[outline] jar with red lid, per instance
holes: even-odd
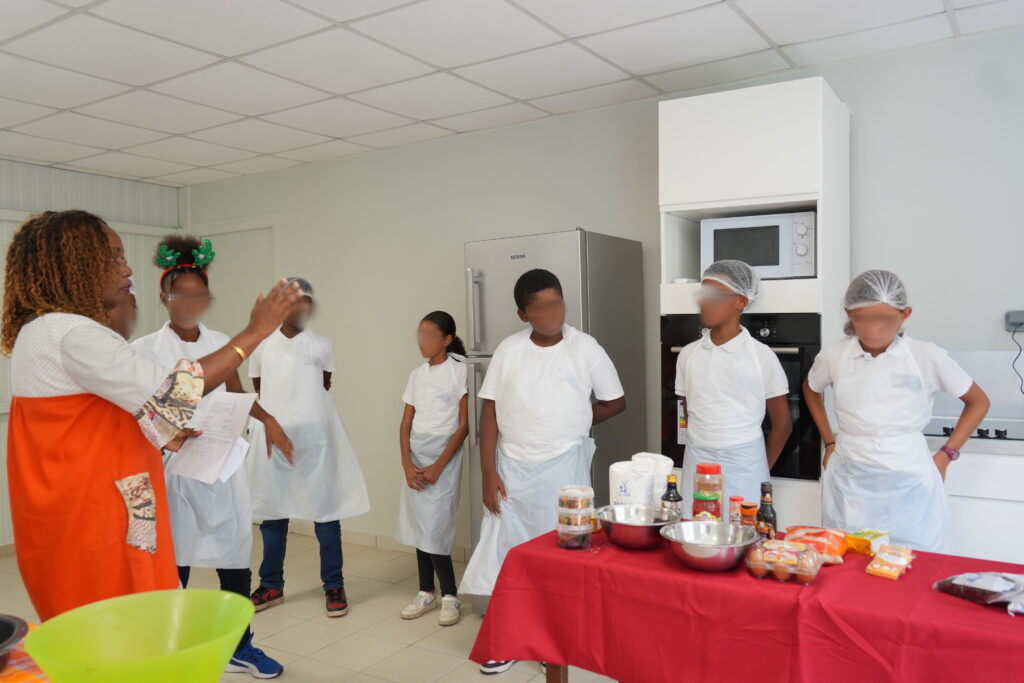
[[[716,463],[697,463],[694,483],[693,520],[721,522],[723,513],[724,481],[721,470],[721,465]]]

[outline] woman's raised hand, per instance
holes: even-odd
[[[249,330],[259,335],[261,339],[269,335],[281,326],[293,306],[303,295],[298,284],[294,282],[290,284],[282,278],[267,295],[260,294],[252,309],[250,316]]]

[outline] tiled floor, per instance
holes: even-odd
[[[285,602],[256,615],[253,626],[256,644],[286,667],[280,680],[306,683],[335,682],[376,682],[411,683],[481,681],[512,683],[544,680],[536,663],[520,662],[508,673],[485,678],[467,658],[482,620],[466,604],[462,621],[453,627],[438,626],[436,610],[414,621],[403,621],[397,613],[412,600],[419,586],[414,555],[349,544],[344,545],[346,588],[351,610],[346,617],[330,619],[324,615],[324,600],[319,574],[319,555],[315,538],[293,534],[288,539]],[[14,557],[0,559],[0,612],[37,620],[22,586]],[[216,571],[196,569],[192,572],[190,587],[218,588]],[[583,670],[571,669],[570,682],[587,683],[612,680]],[[254,680],[241,673],[224,676],[224,683],[243,683]],[[259,532],[255,534],[254,558],[261,555]],[[460,579],[465,564],[456,563],[456,576]]]

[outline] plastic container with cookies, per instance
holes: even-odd
[[[586,486],[573,485],[561,487],[558,492],[558,508],[571,508],[580,509],[593,508],[594,493],[593,488]]]

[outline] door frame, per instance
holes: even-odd
[[[266,213],[199,223],[189,223],[183,230],[195,235],[204,237],[256,230],[271,229],[271,240],[273,277],[275,281],[283,278],[282,251],[281,218],[279,212]]]

